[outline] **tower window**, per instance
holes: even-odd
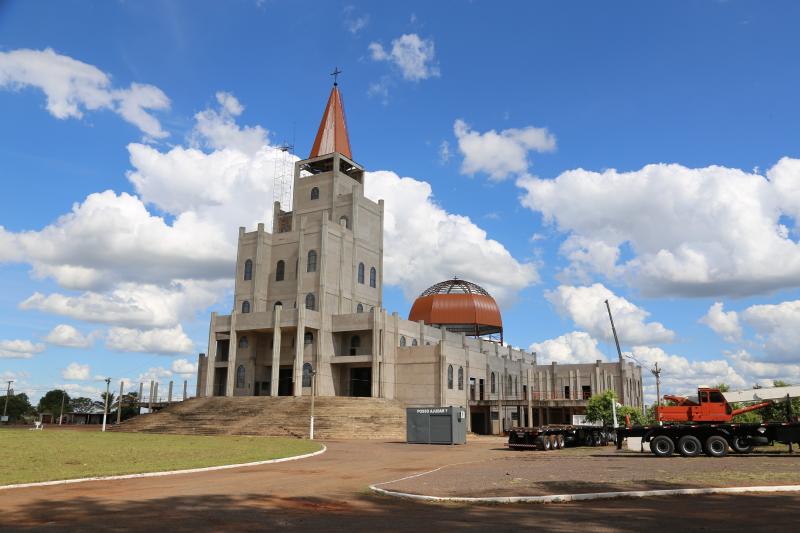
[[[400,347],[405,347],[407,342],[405,336],[401,336],[400,339]]]
[[[249,344],[248,342],[248,338],[245,336],[239,338],[238,345],[239,348],[247,348]]]
[[[236,388],[245,388],[245,369],[244,365],[239,365],[237,369],[236,378]]]
[[[458,390],[463,390],[464,386],[464,372],[463,367],[459,367],[458,372]]]
[[[345,216],[341,216],[339,220],[340,225],[345,228],[349,228],[349,222],[347,217]]]
[[[244,280],[251,280],[252,278],[252,260],[248,259],[245,261],[244,268]]]
[[[365,267],[364,263],[359,263],[358,268],[358,283],[363,284],[365,283]]]
[[[313,333],[311,332],[305,332],[304,337],[304,345],[309,345],[313,344]]]
[[[276,281],[282,281],[284,280],[285,272],[285,263],[282,259],[277,262],[276,271],[276,278],[275,276]]]
[[[416,338],[413,338],[411,344],[412,347],[417,346],[418,346],[418,342]]]
[[[356,335],[352,335],[350,341],[350,352],[349,350],[350,355],[357,355],[358,350],[360,347],[360,336]]]
[[[359,313],[363,313],[364,309],[363,306],[364,305],[360,303],[357,305],[356,312]]]
[[[309,250],[307,258],[307,272],[316,272],[317,268],[317,252],[314,250]]]
[[[241,311],[243,313],[250,313],[251,309],[250,302],[246,300],[242,302]]]
[[[312,387],[312,365],[307,362],[303,364],[302,385],[304,387]]]
[[[375,267],[371,267],[370,271],[369,282],[370,287],[375,288],[376,288],[376,282],[377,274],[376,269]]]
[[[490,376],[490,390],[492,394],[496,393],[496,376],[494,372],[492,372]]]
[[[305,303],[306,309],[313,310],[315,310],[315,297],[313,293],[308,293],[305,298]]]
[[[313,200],[318,200],[319,198],[319,188],[314,186],[311,190],[310,195],[310,199]]]
[[[447,374],[447,388],[450,390],[454,389],[453,388],[453,367],[452,365],[448,365]]]

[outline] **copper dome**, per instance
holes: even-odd
[[[427,325],[440,326],[451,331],[479,336],[500,333],[502,339],[502,321],[500,311],[495,301],[487,291],[475,283],[455,278],[438,283],[427,289],[416,299],[409,314],[409,320],[414,321],[423,320]]]

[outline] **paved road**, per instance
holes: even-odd
[[[499,441],[483,441],[456,447],[434,447],[360,441],[328,443],[328,453],[310,459],[251,468],[157,478],[96,482],[0,492],[0,528],[4,531],[51,529],[55,530],[106,531],[153,530],[194,531],[267,530],[295,528],[316,531],[393,530],[429,530],[452,527],[517,531],[530,527],[558,531],[614,531],[621,530],[652,531],[796,531],[800,518],[800,495],[715,496],[608,501],[542,505],[468,506],[422,504],[375,496],[365,487],[372,482],[387,481],[447,464],[475,462],[508,455]]]

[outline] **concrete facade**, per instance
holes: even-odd
[[[271,233],[260,223],[254,231],[239,230],[233,310],[229,315],[211,315],[207,354],[199,358],[198,395],[248,396],[253,395],[310,395],[329,396],[369,396],[400,400],[409,406],[461,405],[470,408],[469,429],[482,433],[496,433],[511,425],[569,422],[569,414],[581,413],[589,396],[613,388],[631,406],[642,408],[642,369],[631,364],[603,363],[568,365],[537,365],[535,354],[400,318],[382,307],[384,203],[363,197],[364,169],[349,158],[336,152],[295,163],[292,211],[283,211],[276,201]]]

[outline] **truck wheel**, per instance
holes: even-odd
[[[546,435],[541,438],[543,438],[544,450],[547,451],[551,450],[551,446],[552,442],[551,441],[550,436]]]
[[[549,435],[550,445],[550,450],[554,450],[558,449],[557,440],[557,439],[556,435]]]
[[[674,452],[675,446],[671,438],[670,438],[665,435],[660,435],[651,440],[650,445],[651,452],[658,457],[670,457]]]
[[[694,457],[700,455],[702,452],[702,445],[699,439],[692,435],[685,435],[679,439],[677,449],[680,454],[685,457]]]
[[[740,454],[746,454],[750,453],[753,449],[753,444],[745,437],[734,437],[731,441],[731,448],[736,452]]]
[[[557,438],[558,443],[558,447],[559,449],[563,449],[565,447],[565,443],[564,436],[562,435],[558,435]]]
[[[727,455],[728,447],[728,443],[722,436],[716,435],[712,435],[705,441],[705,454],[711,457],[723,457]]]
[[[545,444],[545,440],[546,439],[541,436],[539,436],[535,439],[535,443],[536,449],[540,450],[544,450],[546,449]]]

